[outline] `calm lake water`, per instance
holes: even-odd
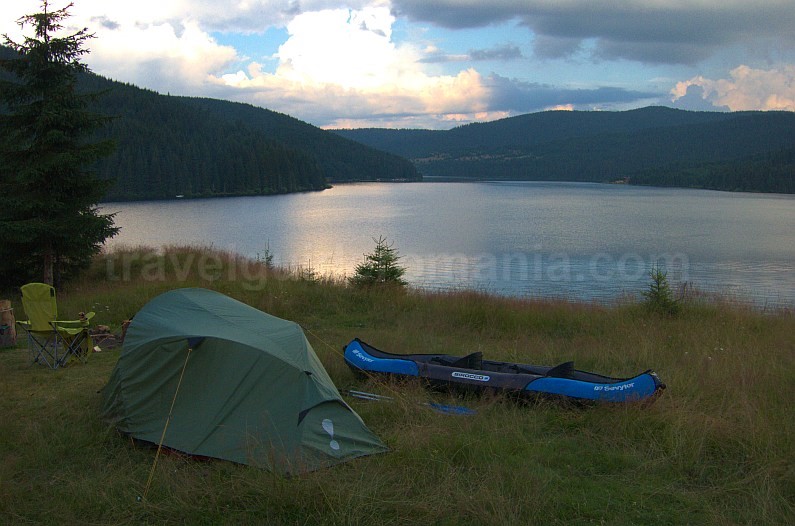
[[[572,183],[511,182],[427,183],[368,183],[339,185],[326,191],[289,195],[105,204],[104,212],[117,212],[116,224],[123,229],[108,245],[202,244],[255,257],[268,247],[276,264],[328,273],[351,275],[356,265],[375,247],[374,239],[383,236],[400,252],[408,281],[414,286],[434,289],[469,288],[506,295],[607,301],[646,289],[649,269],[655,264],[667,269],[672,286],[688,284],[704,291],[733,296],[764,306],[792,306],[795,300],[795,196]]]

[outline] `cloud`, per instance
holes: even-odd
[[[366,123],[370,126],[428,127],[435,128],[450,118],[476,120],[476,114],[484,112],[486,95],[480,75],[472,69],[461,71],[457,76],[423,77],[411,80],[413,84],[409,89],[399,84],[366,88],[347,88],[333,84],[293,81],[278,74],[266,73],[254,64],[247,72],[224,76],[218,90],[229,98],[241,97],[245,92],[245,100],[270,108],[278,107],[282,111],[325,127],[351,127],[353,122]]]
[[[119,29],[120,25],[116,22],[112,20],[105,16],[101,16],[97,17],[91,17],[91,22],[95,23],[102,27],[110,30],[114,30]]]
[[[282,27],[300,13],[339,7],[343,3],[339,0],[136,0],[132,2],[113,0],[77,0],[70,11],[74,25],[88,25],[90,29],[107,21],[119,24],[130,25],[155,26],[190,21],[207,32],[245,32],[255,33],[264,31],[269,27]],[[0,3],[0,33],[9,31],[1,25],[17,20],[22,15],[41,11],[41,0],[5,0]],[[345,0],[344,5],[355,10],[378,2],[383,3],[387,0]],[[68,4],[69,0],[51,0],[51,7],[59,8]]]
[[[237,55],[233,48],[220,45],[191,20],[182,23],[138,24],[117,24],[115,29],[104,26],[96,30],[98,38],[91,43],[92,53],[86,60],[92,69],[114,79],[142,85],[162,92],[173,91],[182,94],[200,94],[212,71],[220,71],[235,60]]]
[[[694,111],[729,111],[729,108],[725,106],[721,107],[716,106],[706,98],[704,90],[701,86],[695,84],[691,84],[684,87],[684,94],[676,96],[673,102],[672,106],[679,109]]]
[[[733,51],[752,41],[759,51],[774,41],[783,42],[775,50],[794,44],[795,11],[782,0],[770,0],[763,10],[738,0],[494,0],[279,0],[139,0],[134,3],[99,0],[79,0],[72,9],[71,30],[86,27],[99,37],[89,43],[88,66],[102,75],[162,92],[222,98],[261,105],[325,127],[359,126],[422,127],[436,128],[551,108],[619,109],[657,101],[661,95],[642,88],[602,87],[591,70],[581,80],[585,88],[562,87],[510,77],[539,71],[522,50],[521,32],[525,32],[536,58],[559,59],[574,56],[619,64],[624,58],[658,64],[693,64],[710,56],[722,45]],[[791,66],[760,70],[745,66],[732,71],[729,79],[714,80],[701,76],[682,82],[671,95],[678,106],[699,109],[711,106],[789,108],[793,98]],[[455,38],[473,35],[467,32],[436,41],[434,30],[409,24],[400,16],[448,27],[483,27],[502,23],[496,30],[478,31],[478,47],[448,55],[434,46],[455,45]],[[0,33],[19,34],[14,23],[22,14],[38,12],[41,0],[0,1]],[[502,73],[483,74],[475,68],[488,64]],[[786,53],[771,52],[769,56],[784,63]],[[243,41],[247,44],[238,50],[228,44]],[[610,71],[611,85],[622,77]],[[758,63],[737,59],[729,64],[746,63],[754,66]],[[574,76],[549,74],[569,81]],[[679,67],[676,79],[686,78]],[[260,58],[256,63],[242,53]]]
[[[337,127],[364,120],[382,122],[402,121],[427,125],[434,121],[436,127],[451,116],[475,115],[485,110],[488,93],[478,72],[469,68],[452,75],[431,75],[422,70],[420,62],[421,51],[409,45],[398,46],[391,40],[392,26],[395,20],[389,9],[385,7],[364,7],[360,10],[338,9],[301,13],[287,25],[289,37],[279,48],[277,55],[279,63],[274,72],[268,72],[259,64],[251,64],[246,71],[218,76],[214,79],[217,91],[227,89],[230,95],[245,93],[247,99],[268,107],[272,107],[328,127]]]
[[[533,46],[535,55],[540,58],[551,59],[556,59],[565,58],[573,55],[581,49],[583,43],[581,39],[577,38],[558,37],[545,35],[539,35],[534,38]]]
[[[751,68],[742,64],[729,72],[730,78],[714,80],[699,76],[678,83],[671,91],[672,100],[676,103],[692,103],[693,96],[699,94],[702,99],[715,107],[725,107],[732,111],[753,110],[776,110],[795,111],[795,65],[783,65],[778,68],[766,70]]]
[[[434,52],[424,57],[419,59],[418,62],[427,64],[442,63],[465,62],[471,60],[470,55],[466,54],[446,54],[438,52]]]
[[[134,3],[83,0],[76,3],[70,11],[71,16],[65,22],[65,31],[70,33],[85,27],[97,37],[87,43],[90,53],[82,58],[91,69],[113,79],[145,86],[161,92],[173,91],[182,94],[200,95],[210,73],[222,70],[236,60],[236,51],[231,47],[218,44],[207,32],[198,20],[210,2],[197,2],[196,9],[190,9],[188,17],[183,14],[187,2],[174,0],[138,0]],[[0,4],[0,25],[25,14],[38,12],[42,9],[38,0],[21,0],[11,8],[8,1]],[[13,28],[9,36],[22,39],[19,28]],[[63,2],[50,2],[55,9],[67,4]],[[0,26],[0,32],[12,28]],[[26,33],[30,35],[31,27],[26,27]]]
[[[594,58],[625,59],[658,64],[693,64],[712,55],[720,48],[737,44],[748,44],[778,37],[790,50],[795,44],[795,12],[791,0],[767,0],[763,6],[744,0],[592,0],[493,0],[486,2],[471,0],[393,0],[394,10],[402,16],[448,28],[468,28],[483,27],[514,20],[526,25],[536,36],[536,55],[545,58],[559,58],[578,51],[584,41],[595,40]]]
[[[715,51],[715,47],[708,44],[702,45],[684,41],[676,42],[635,42],[631,44],[622,41],[603,38],[598,41],[593,52],[594,58],[608,60],[630,59],[636,61],[653,64],[659,63],[694,65],[708,58]]]
[[[287,113],[321,126],[336,127],[358,122],[437,128],[451,122],[467,122],[492,116],[486,112],[488,92],[478,71],[464,66],[459,71],[443,74],[426,72],[422,63],[423,51],[409,44],[399,45],[392,40],[392,27],[395,21],[388,2],[377,0],[346,1],[347,9],[323,9],[340,3],[334,0],[269,1],[259,0],[220,2],[213,0],[140,0],[134,4],[93,0],[83,0],[73,8],[71,22],[78,26],[86,25],[99,37],[90,43],[91,53],[85,59],[92,69],[108,77],[165,92],[222,98],[252,103]],[[241,57],[234,48],[219,44],[210,33],[261,31],[274,24],[286,27],[288,36],[267,66]],[[483,59],[508,59],[518,51],[508,46],[478,51]],[[29,8],[15,6],[14,11],[38,12],[35,0]],[[242,63],[240,71],[229,69]],[[10,11],[4,2],[1,11]]]
[[[286,27],[290,38],[281,45],[277,54],[280,64],[277,75],[296,82],[327,84],[348,88],[372,88],[387,84],[411,82],[409,78],[413,73],[407,65],[414,61],[415,56],[411,48],[398,49],[391,39],[392,25],[395,19],[384,6],[359,10],[338,9],[304,13],[294,18]]]
[[[521,51],[518,46],[510,44],[507,44],[484,49],[471,49],[465,54],[444,54],[434,47],[426,50],[427,55],[417,61],[423,63],[440,63],[463,62],[494,61],[507,61],[520,59],[524,58]]]
[[[522,0],[513,1],[501,0],[481,1],[473,0],[393,0],[392,4],[395,11],[399,16],[404,16],[414,20],[431,22],[442,27],[457,29],[481,27],[498,23],[518,18],[525,9],[526,2]]]
[[[269,27],[280,27],[285,25],[296,16],[304,12],[316,11],[340,6],[340,0],[138,0],[131,2],[100,0],[77,0],[72,13],[80,17],[85,13],[103,13],[117,21],[132,22],[147,24],[160,24],[177,20],[190,20],[208,32],[260,32]],[[352,9],[357,9],[373,3],[372,0],[345,0],[344,5]]]
[[[498,60],[502,61],[519,59],[523,57],[521,50],[515,45],[506,44],[506,45],[499,46],[487,49],[474,50],[470,50],[469,55],[472,60],[479,61]]]
[[[508,78],[493,74],[487,80],[486,84],[490,91],[489,108],[494,110],[498,109],[507,110],[513,113],[521,113],[532,112],[551,108],[568,107],[580,109],[606,108],[649,99],[656,99],[660,97],[660,93],[643,92],[614,87],[583,88],[579,89],[562,88],[545,84],[528,82]]]

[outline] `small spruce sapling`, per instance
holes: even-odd
[[[651,281],[647,290],[640,293],[645,297],[644,305],[651,311],[666,315],[676,315],[679,311],[681,307],[679,303],[674,297],[667,279],[667,273],[656,266],[650,270],[649,275]]]
[[[259,263],[264,265],[266,269],[271,269],[274,267],[273,258],[274,260],[274,255],[270,249],[269,242],[268,240],[265,248],[263,253],[257,253],[256,260]]]
[[[355,269],[355,273],[350,279],[351,283],[358,286],[361,285],[365,286],[381,284],[392,284],[404,287],[407,283],[402,277],[407,269],[398,264],[400,257],[392,244],[388,244],[385,237],[381,236],[377,240],[373,238],[376,244],[375,249],[371,254],[365,254],[365,261],[357,265]]]

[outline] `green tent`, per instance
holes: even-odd
[[[309,471],[388,449],[343,400],[298,324],[269,315],[220,293],[203,289],[176,289],[154,298],[137,313],[127,331],[121,355],[108,383],[103,389],[102,418],[122,432],[141,440],[159,444],[172,403],[172,416],[162,443],[167,447],[190,454],[224,459],[265,468],[278,473],[293,474]]]

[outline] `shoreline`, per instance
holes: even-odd
[[[157,281],[167,274],[167,268],[177,268],[176,278],[195,272],[202,276],[215,276],[215,280],[222,279],[247,282],[249,287],[262,286],[266,280],[304,279],[310,274],[313,280],[339,284],[347,282],[348,272],[319,271],[310,265],[264,265],[265,256],[250,257],[238,252],[201,244],[191,245],[168,244],[157,247],[145,245],[104,247],[99,257],[105,258],[106,277],[113,281],[129,281],[148,276]],[[414,293],[446,295],[457,294],[481,296],[492,299],[534,303],[545,302],[587,306],[612,307],[640,303],[650,281],[644,280],[641,287],[611,295],[584,297],[578,297],[573,293],[554,294],[516,293],[500,290],[487,286],[470,286],[454,284],[430,284],[407,277],[407,290]],[[684,302],[731,305],[763,312],[795,312],[795,302],[770,298],[753,299],[739,292],[713,291],[699,288],[691,282],[671,284],[675,299]],[[179,261],[184,254],[194,254],[186,261]],[[228,266],[223,266],[220,261],[226,261]],[[138,268],[139,276],[133,275]]]

